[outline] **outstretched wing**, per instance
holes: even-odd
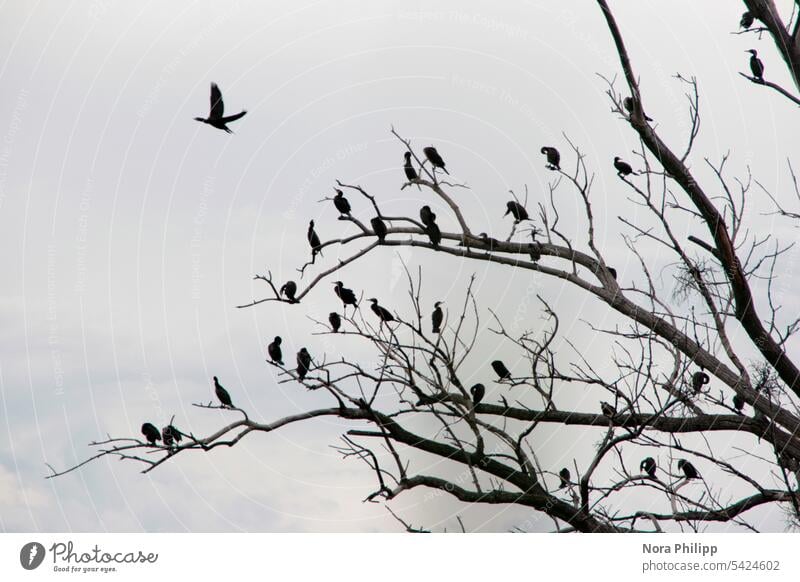
[[[218,119],[223,117],[224,111],[224,105],[221,92],[216,83],[211,83],[210,104],[210,108],[209,119]]]
[[[247,112],[248,111],[243,111],[239,113],[234,115],[223,118],[220,120],[224,123],[228,123],[239,119],[244,116]]]

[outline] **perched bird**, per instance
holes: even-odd
[[[442,238],[441,236],[441,232],[438,226],[435,221],[435,213],[430,223],[426,225],[425,231],[430,241],[434,248],[438,248]]]
[[[375,234],[377,237],[379,242],[383,243],[387,234],[387,228],[383,220],[379,217],[375,217],[371,219],[371,225]]]
[[[763,81],[764,66],[761,60],[757,56],[757,52],[754,48],[744,52],[749,52],[751,55],[750,62],[750,66],[753,77],[758,80]]]
[[[272,362],[274,362],[280,365],[283,365],[282,356],[282,351],[281,347],[282,339],[280,336],[275,336],[273,342],[270,343],[267,348],[268,354]]]
[[[627,176],[634,173],[632,167],[627,163],[623,161],[618,157],[614,157],[614,166],[617,171],[618,176],[623,177]]]
[[[415,181],[419,179],[419,176],[417,171],[413,165],[411,152],[404,152],[404,172],[406,177],[409,182]]]
[[[650,478],[655,478],[657,466],[655,460],[651,457],[647,457],[641,461],[640,466],[640,470],[646,473]]]
[[[296,371],[299,379],[304,380],[309,370],[311,365],[312,359],[310,354],[304,346],[297,354],[297,369]]]
[[[745,29],[749,29],[754,22],[754,16],[751,12],[747,11],[742,14],[740,22],[740,27]]]
[[[499,241],[493,238],[488,236],[485,232],[481,232],[478,236],[482,243],[486,246],[487,250],[492,251]]]
[[[435,215],[427,204],[420,209],[420,219],[423,225],[429,225],[435,221]]]
[[[692,376],[692,386],[695,393],[701,392],[702,387],[710,382],[710,378],[709,375],[702,371],[697,371]]]
[[[161,434],[157,427],[150,423],[146,421],[141,427],[141,431],[150,445],[155,445],[157,440],[161,440]]]
[[[349,201],[344,197],[344,193],[340,189],[336,189],[336,194],[333,199],[334,205],[339,212],[344,215],[351,215],[351,207]]]
[[[378,304],[378,300],[376,298],[372,298],[368,301],[372,302],[371,309],[379,318],[383,322],[391,322],[395,321],[393,315],[386,309]]]
[[[182,435],[179,430],[172,425],[166,425],[162,430],[162,435],[163,441],[166,446],[171,447],[175,443],[182,441]]]
[[[290,280],[285,283],[280,289],[280,293],[284,294],[289,300],[289,301],[293,303],[297,302],[295,296],[297,291],[297,287],[296,283]]]
[[[443,310],[441,308],[441,301],[437,301],[434,305],[435,308],[433,312],[431,317],[432,323],[432,333],[437,334],[441,333],[441,326],[443,322],[444,316]]]
[[[617,272],[615,268],[606,266],[606,268],[611,275],[614,280],[618,279],[617,278]]]
[[[215,388],[215,392],[217,397],[223,406],[231,408],[233,407],[231,399],[229,394],[225,388],[219,383],[218,379],[215,375],[213,378]]]
[[[736,411],[741,413],[745,405],[745,401],[743,397],[738,394],[736,394],[733,398],[733,404]]]
[[[312,249],[312,257],[321,251],[321,243],[320,239],[315,230],[315,224],[314,220],[310,220],[307,235],[308,241]]]
[[[499,360],[491,361],[491,365],[493,369],[498,376],[500,380],[509,379],[511,378],[511,374],[503,362]]]
[[[531,259],[534,263],[538,262],[542,256],[540,248],[540,243],[536,242],[528,243],[528,249],[529,255]]]
[[[633,98],[631,97],[625,97],[623,101],[623,104],[625,108],[629,113],[633,113]],[[654,120],[646,115],[644,115],[645,120],[652,122]]]
[[[700,475],[694,466],[688,461],[684,459],[678,459],[678,469],[683,471],[684,476],[687,480],[701,478]]]
[[[470,391],[474,405],[478,405],[482,400],[485,394],[485,386],[481,383],[477,383],[471,387]]]
[[[603,415],[612,418],[615,416],[616,412],[615,408],[610,404],[606,402],[601,402],[601,410]]]
[[[353,305],[355,308],[357,305],[357,298],[352,290],[344,287],[342,281],[338,281],[334,282],[334,289],[335,293],[343,303],[345,310],[347,305]]]
[[[546,155],[547,162],[546,167],[552,170],[560,170],[560,154],[556,148],[547,146],[541,147],[541,153]]]
[[[340,315],[336,312],[330,312],[328,320],[334,333],[338,332],[341,326],[342,322]]]
[[[244,116],[247,112],[243,110],[239,113],[228,117],[224,117],[224,105],[221,92],[216,83],[211,83],[210,102],[210,111],[207,118],[195,117],[195,120],[208,124],[215,128],[223,130],[229,133],[233,133],[226,124],[239,119]]]
[[[526,210],[522,205],[515,201],[508,201],[507,204],[507,209],[503,216],[507,216],[510,212],[517,223],[529,219],[528,214]]]
[[[431,163],[435,170],[437,168],[442,170],[449,175],[449,173],[445,167],[445,163],[443,159],[436,149],[432,146],[428,146],[423,149],[423,151],[426,157]]]
[[[571,479],[570,471],[566,468],[562,468],[559,474],[560,480],[560,484],[558,489],[563,489],[567,487],[570,483]]]

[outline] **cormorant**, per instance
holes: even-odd
[[[424,205],[420,210],[420,219],[423,225],[428,225],[435,221],[435,216],[428,205]]]
[[[338,332],[340,328],[342,323],[340,315],[336,312],[330,312],[328,320],[334,333]]]
[[[433,312],[431,317],[432,321],[432,333],[437,334],[441,333],[441,324],[443,323],[444,315],[443,311],[440,306],[442,302],[437,300],[434,305],[435,308]]]
[[[761,81],[763,81],[764,66],[761,60],[757,56],[757,52],[754,48],[744,52],[749,52],[751,55],[750,62],[750,66],[753,77]]]
[[[375,217],[371,219],[371,225],[376,236],[377,236],[379,243],[383,243],[387,234],[387,228],[383,220],[379,217]]]
[[[357,300],[354,292],[350,289],[344,287],[341,281],[334,282],[335,287],[334,290],[336,294],[340,299],[343,303],[345,310],[347,305],[353,305],[355,308],[357,305]]]
[[[529,255],[531,259],[534,263],[538,262],[542,257],[540,249],[540,243],[536,242],[528,243],[528,249]]]
[[[336,194],[333,199],[334,204],[336,208],[341,214],[350,216],[351,212],[351,207],[349,201],[344,197],[344,193],[340,189],[336,189]]]
[[[405,163],[404,161],[404,170],[406,178],[410,182],[418,180],[419,176],[417,171],[413,165],[412,156],[411,152],[406,151],[404,154]]]
[[[297,354],[297,375],[300,380],[304,380],[310,368],[312,359],[310,354],[304,346]]]
[[[747,11],[742,14],[740,22],[740,27],[745,29],[749,29],[754,22],[754,16],[751,12]]]
[[[623,177],[627,176],[634,173],[632,167],[627,163],[623,161],[618,157],[614,157],[614,166],[617,171],[618,176]]]
[[[477,383],[471,387],[470,391],[474,405],[478,405],[482,400],[485,394],[485,386],[481,383]]]
[[[486,246],[487,250],[492,251],[495,245],[499,243],[496,239],[489,237],[486,233],[482,232],[478,235],[484,245]]]
[[[745,401],[743,397],[738,394],[736,394],[733,398],[733,404],[736,411],[741,413],[745,405]]]
[[[161,440],[161,434],[157,427],[147,421],[146,423],[142,424],[141,429],[142,434],[144,435],[150,445],[155,445],[157,440]]]
[[[507,379],[511,379],[511,374],[503,362],[499,360],[496,360],[490,363],[493,369],[498,376],[500,380]]]
[[[646,473],[650,478],[655,478],[657,466],[655,460],[651,457],[647,457],[641,461],[640,466],[640,470]]]
[[[606,266],[606,268],[611,275],[614,280],[618,279],[617,278],[617,272],[615,268]]]
[[[702,371],[698,371],[693,374],[692,379],[692,386],[695,393],[701,392],[702,387],[710,382],[710,378],[709,375]]]
[[[431,163],[433,167],[443,170],[445,173],[449,175],[449,173],[445,167],[445,163],[443,159],[437,151],[434,146],[429,146],[422,149],[426,157]]]
[[[233,408],[232,402],[229,394],[225,388],[219,383],[218,378],[215,376],[213,377],[216,395],[220,401],[224,408],[225,407]]]
[[[312,249],[312,257],[321,251],[321,242],[314,228],[315,224],[313,219],[309,223],[307,234],[308,241]]]
[[[616,415],[616,411],[612,405],[606,402],[601,402],[601,410],[603,415],[607,417],[612,418]]]
[[[284,363],[282,360],[282,351],[281,347],[282,339],[280,336],[275,336],[274,340],[268,346],[268,354],[271,360],[279,365],[283,365]]]
[[[567,487],[570,483],[571,479],[570,471],[566,468],[562,468],[560,472],[559,471],[560,483],[558,489],[563,489]]]
[[[233,133],[226,124],[239,119],[248,113],[244,110],[237,114],[228,117],[224,117],[224,105],[221,92],[216,83],[211,83],[210,102],[210,110],[208,118],[196,117],[193,119],[208,124],[215,128],[223,130],[229,133]]]
[[[162,429],[162,433],[163,441],[166,446],[171,447],[174,443],[178,442],[179,443],[182,439],[182,434],[177,428],[172,425],[167,425]]]
[[[633,113],[633,98],[629,96],[630,97],[625,97],[623,100],[623,104],[625,108],[629,113]],[[644,115],[645,120],[648,121],[652,122],[654,120],[646,115]]]
[[[528,214],[526,210],[522,205],[515,201],[508,201],[507,204],[507,209],[503,216],[505,216],[511,213],[517,223],[529,219]]]
[[[541,147],[541,153],[546,155],[547,162],[546,167],[552,170],[560,170],[560,154],[556,148],[547,146]]]
[[[395,321],[393,315],[386,309],[378,304],[378,300],[375,298],[370,298],[369,301],[372,302],[371,310],[377,315],[382,322],[391,322]]]
[[[284,294],[289,300],[289,301],[293,303],[297,302],[295,296],[297,291],[297,287],[296,283],[290,280],[285,283],[280,289],[280,293]]]
[[[684,475],[687,480],[701,478],[700,475],[694,466],[688,461],[684,459],[678,459],[678,469],[683,471]]]
[[[425,231],[430,241],[434,248],[438,248],[441,241],[441,232],[438,226],[435,221],[435,214],[432,214],[432,218],[430,223],[426,225]]]

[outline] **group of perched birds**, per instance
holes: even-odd
[[[696,468],[688,461],[684,459],[679,459],[677,465],[678,469],[682,472],[685,480],[702,479]],[[640,462],[640,470],[644,473],[651,479],[656,479],[657,463],[653,457],[647,457]],[[560,483],[558,489],[563,489],[572,484],[571,475],[569,469],[565,467],[559,471],[559,475]]]

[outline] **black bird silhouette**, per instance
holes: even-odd
[[[750,66],[753,77],[761,81],[763,81],[764,66],[761,60],[757,56],[757,52],[755,49],[751,49],[745,52],[751,53]]]
[[[422,149],[426,157],[431,163],[434,169],[440,169],[449,175],[449,173],[445,167],[445,163],[443,159],[434,146],[429,146]]]
[[[634,112],[633,111],[633,98],[631,97],[625,97],[623,101],[624,108],[630,113]],[[645,120],[652,122],[654,120],[646,115],[644,115]]]
[[[470,394],[471,392],[473,402],[475,406],[479,404],[482,400],[485,394],[485,386],[481,383],[477,383],[470,388]]]
[[[488,236],[488,234],[481,232],[478,236],[482,242],[486,247],[488,251],[493,251],[494,247],[500,242],[496,239]]]
[[[695,393],[700,392],[704,385],[708,384],[710,381],[709,375],[702,371],[698,371],[693,374],[692,379],[692,386]]]
[[[613,406],[606,402],[601,402],[601,410],[603,415],[611,418],[615,417],[616,411]]]
[[[166,446],[171,447],[175,443],[179,443],[182,439],[182,434],[177,428],[172,425],[166,425],[162,430],[162,435],[163,441]]]
[[[441,236],[441,232],[438,226],[435,221],[436,214],[432,214],[431,220],[429,224],[426,224],[425,231],[430,241],[434,248],[438,248],[442,238]]]
[[[210,100],[210,110],[208,118],[196,117],[194,119],[230,133],[234,133],[227,127],[227,124],[243,117],[247,112],[244,110],[237,114],[228,117],[224,117],[224,104],[221,92],[216,83],[211,83]]]
[[[570,471],[566,468],[562,468],[560,472],[559,471],[560,483],[558,489],[563,489],[567,487],[570,483],[571,479]]]
[[[617,171],[618,176],[623,177],[630,175],[634,172],[631,166],[627,163],[623,161],[618,157],[614,157],[614,166]]]
[[[640,466],[640,470],[646,473],[650,478],[655,478],[657,466],[655,460],[651,457],[647,457],[641,461]]]
[[[289,300],[289,301],[293,303],[297,302],[295,296],[297,291],[297,287],[296,283],[290,280],[285,283],[280,289],[280,292],[286,296]]]
[[[738,394],[736,394],[733,398],[733,404],[736,411],[741,413],[745,405],[745,401],[743,397]]]
[[[415,181],[419,179],[418,171],[413,166],[412,156],[411,152],[404,152],[404,172],[406,177],[409,182]],[[418,188],[420,187],[418,184]]]
[[[431,317],[432,321],[432,333],[437,334],[441,333],[441,326],[443,322],[444,315],[443,311],[440,306],[442,302],[437,300],[434,305],[435,308],[433,312]]]
[[[515,218],[515,222],[519,222],[530,219],[526,210],[522,205],[515,201],[508,201],[507,204],[507,209],[503,216],[506,216],[510,213]]]
[[[493,369],[498,376],[500,380],[507,379],[511,379],[511,374],[503,362],[499,360],[496,360],[490,363]]]
[[[529,255],[531,259],[534,263],[538,262],[542,257],[540,243],[536,242],[528,243],[528,249]]]
[[[435,214],[431,210],[431,209],[427,204],[420,209],[420,219],[423,224],[427,226],[435,221]]]
[[[754,16],[751,12],[747,11],[742,14],[740,22],[740,27],[745,29],[749,29],[754,22]]]
[[[343,304],[345,309],[347,305],[353,305],[355,308],[357,305],[357,300],[354,292],[350,289],[344,287],[342,281],[338,281],[334,282],[334,290],[338,298],[339,297]]]
[[[312,359],[310,354],[304,346],[297,354],[297,375],[300,380],[304,380],[309,370],[311,365]]]
[[[386,309],[378,304],[378,300],[375,298],[370,298],[369,301],[372,302],[371,309],[379,318],[383,322],[392,322],[396,320],[391,313]]]
[[[310,220],[307,235],[308,241],[312,249],[312,257],[321,252],[321,243],[320,239],[315,230],[315,224],[314,220]]]
[[[328,320],[334,333],[338,333],[341,326],[342,322],[340,315],[336,312],[330,312]]]
[[[213,378],[215,389],[216,396],[224,407],[233,408],[231,398],[229,394],[225,388],[219,383],[218,379],[215,375]]]
[[[282,338],[279,336],[275,336],[273,342],[269,343],[267,351],[271,361],[281,365],[285,364],[282,360],[282,348],[281,350]]]
[[[161,440],[161,434],[157,427],[150,423],[148,422],[141,425],[141,433],[143,434],[150,445],[155,445],[157,440]]]
[[[379,242],[383,243],[387,234],[387,228],[383,220],[379,217],[375,217],[371,219],[371,225],[375,234],[377,237]]]
[[[336,189],[336,194],[333,199],[334,205],[339,212],[344,215],[351,215],[351,207],[349,201],[344,197],[344,193],[340,189]]]
[[[606,268],[613,278],[614,279],[616,280],[617,278],[617,271],[615,268],[606,266]]]
[[[560,153],[556,148],[548,146],[541,147],[541,153],[546,155],[547,162],[546,167],[552,170],[560,170]]]
[[[687,480],[701,478],[699,473],[693,465],[688,461],[684,459],[678,459],[678,469],[683,471],[684,476]]]

